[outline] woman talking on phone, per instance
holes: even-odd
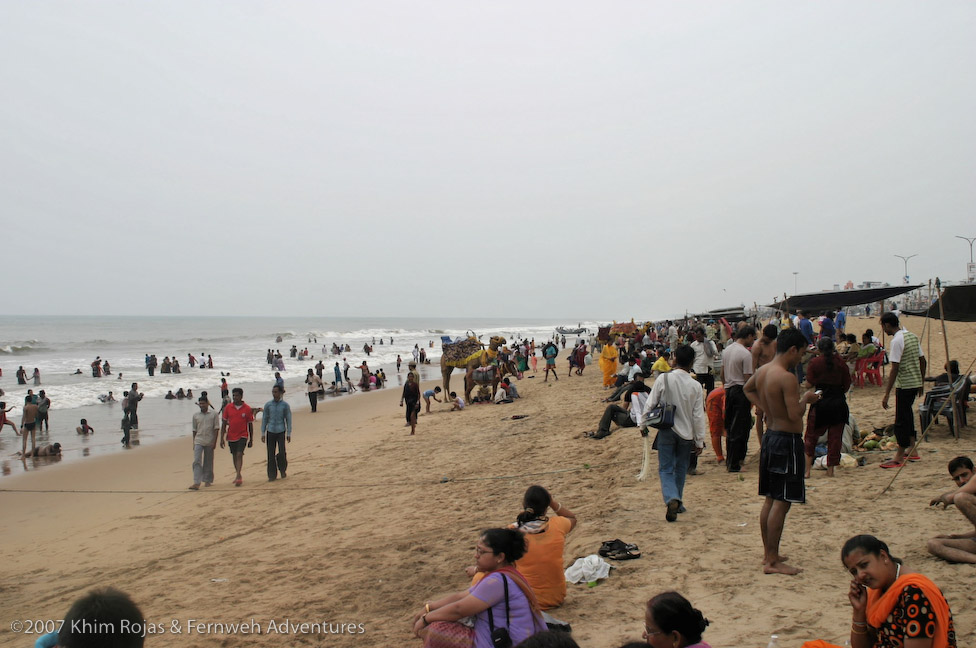
[[[853,611],[850,641],[851,648],[958,648],[950,609],[944,595],[932,581],[906,567],[901,559],[892,557],[885,543],[871,535],[858,535],[848,540],[842,550],[842,561],[853,577],[850,585],[849,598]]]

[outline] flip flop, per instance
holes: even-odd
[[[921,461],[922,459],[919,455],[915,454],[917,455],[908,456],[906,460],[913,462]]]
[[[625,549],[619,549],[609,553],[607,557],[614,560],[627,560],[636,559],[641,557],[641,553],[637,551]]]
[[[884,469],[897,468],[903,467],[904,463],[895,462],[893,459],[884,462],[880,464],[880,467]]]
[[[235,486],[239,486],[238,487],[242,485],[242,479],[235,479],[233,483]]]

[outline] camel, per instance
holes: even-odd
[[[489,360],[497,355],[498,349],[507,342],[502,336],[493,336],[490,340],[487,351],[477,338],[472,336],[465,340],[448,345],[444,345],[440,362],[443,381],[443,389],[445,396],[450,394],[450,380],[451,374],[455,368],[464,369],[466,373],[465,382],[465,402],[470,402],[470,392],[473,387],[473,381],[468,386],[468,378],[473,373],[474,369],[488,364]],[[501,377],[497,371],[493,387],[496,388]],[[492,394],[494,397],[494,388]]]

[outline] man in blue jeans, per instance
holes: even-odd
[[[675,351],[675,367],[672,371],[659,375],[645,404],[643,420],[659,402],[675,405],[673,428],[659,430],[657,434],[657,445],[659,464],[659,476],[662,494],[666,507],[666,521],[676,522],[678,514],[685,510],[682,505],[684,485],[691,455],[700,455],[704,448],[706,427],[702,386],[690,374],[696,353],[689,345],[681,345]]]
[[[286,477],[287,464],[286,441],[290,443],[292,431],[292,417],[290,407],[282,398],[284,392],[282,388],[276,385],[272,390],[273,399],[264,406],[261,430],[261,440],[267,444],[267,464],[268,480],[273,481],[277,480],[279,469],[282,479]]]

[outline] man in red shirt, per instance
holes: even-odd
[[[220,447],[225,448],[225,435],[231,451],[236,472],[236,477],[233,483],[239,487],[242,483],[242,474],[243,458],[245,446],[252,447],[253,441],[253,427],[254,415],[251,408],[243,400],[243,389],[238,387],[232,390],[232,402],[223,409],[220,436]]]

